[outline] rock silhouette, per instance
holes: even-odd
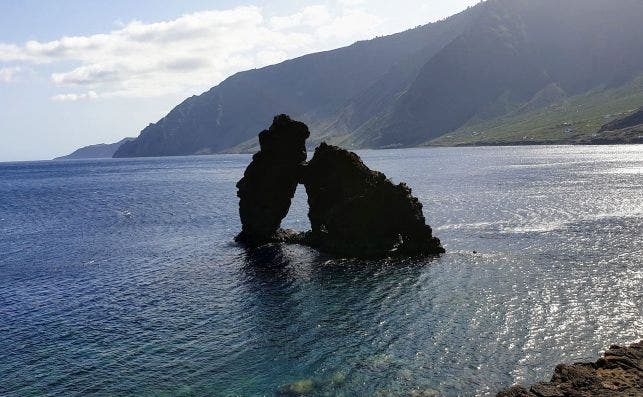
[[[304,123],[291,120],[287,115],[280,115],[275,118],[271,128],[259,134],[261,150],[254,156],[243,177],[237,185],[240,199],[240,215],[243,227],[236,240],[249,245],[259,245],[270,242],[294,242],[308,245],[336,256],[369,258],[393,256],[436,255],[444,252],[439,240],[432,236],[432,230],[426,223],[419,200],[411,195],[411,189],[403,183],[395,185],[382,173],[370,170],[355,153],[323,143],[316,148],[313,158],[306,164],[305,140],[310,133]],[[280,223],[287,213],[298,182],[305,186],[308,197],[311,231],[300,233],[280,229]]]
[[[322,143],[315,151],[303,174],[303,182],[308,196],[309,216],[312,230],[307,236],[307,243],[323,251],[350,257],[379,257],[397,254],[405,255],[436,254],[444,252],[439,240],[432,236],[431,228],[425,224],[421,203],[411,195],[411,189],[404,184],[395,185],[382,173],[370,170],[356,154],[337,147]]]
[[[280,115],[275,117],[270,129],[262,131],[259,135],[260,151],[255,154],[252,161],[245,171],[244,176],[237,184],[238,191],[237,195],[240,199],[239,212],[242,224],[242,230],[235,240],[251,245],[259,245],[269,242],[283,239],[285,232],[280,229],[280,223],[287,214],[298,183],[301,177],[301,165],[306,159],[306,152],[305,141],[310,134],[307,126],[303,123],[291,120],[287,115]]]

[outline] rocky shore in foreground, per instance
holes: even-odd
[[[521,386],[514,386],[497,394],[497,397],[577,397],[602,396],[606,397],[643,396],[643,340],[626,347],[613,345],[605,352],[603,357],[593,363],[558,364],[550,382],[543,382],[535,384],[528,390]]]

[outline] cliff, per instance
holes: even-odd
[[[323,141],[347,148],[381,148],[418,146],[469,127],[467,140],[460,139],[450,143],[484,142],[571,143],[592,136],[600,126],[590,127],[601,110],[588,105],[591,95],[625,86],[636,88],[629,96],[601,97],[600,103],[609,105],[609,114],[623,113],[635,102],[638,109],[643,98],[643,88],[631,84],[643,71],[643,2],[636,0],[488,0],[450,18],[393,35],[359,42],[344,48],[308,55],[264,68],[237,73],[201,95],[188,98],[158,122],[147,126],[136,140],[122,145],[114,157],[185,155],[255,150],[257,146],[255,133],[277,113],[287,113],[309,125],[315,131],[308,140],[311,147]],[[481,124],[508,118],[523,120],[509,126],[504,136],[486,138],[478,134]],[[543,117],[553,121],[548,128],[542,127]],[[580,98],[580,102],[568,105],[568,98]],[[542,109],[556,109],[551,113],[537,113]],[[534,124],[534,134],[525,130]],[[591,114],[579,119],[588,108]]]

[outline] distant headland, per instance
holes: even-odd
[[[135,139],[136,138],[125,138],[115,143],[107,144],[104,143],[86,146],[78,149],[67,155],[55,158],[54,160],[88,159],[107,158],[112,158],[120,146]]]

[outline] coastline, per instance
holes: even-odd
[[[596,396],[614,397],[621,396],[643,396],[643,340],[625,347],[613,345],[594,363],[583,362],[571,364],[560,364],[556,366],[552,379],[548,382],[539,382],[528,389],[518,384],[498,393],[496,397],[541,397]]]

